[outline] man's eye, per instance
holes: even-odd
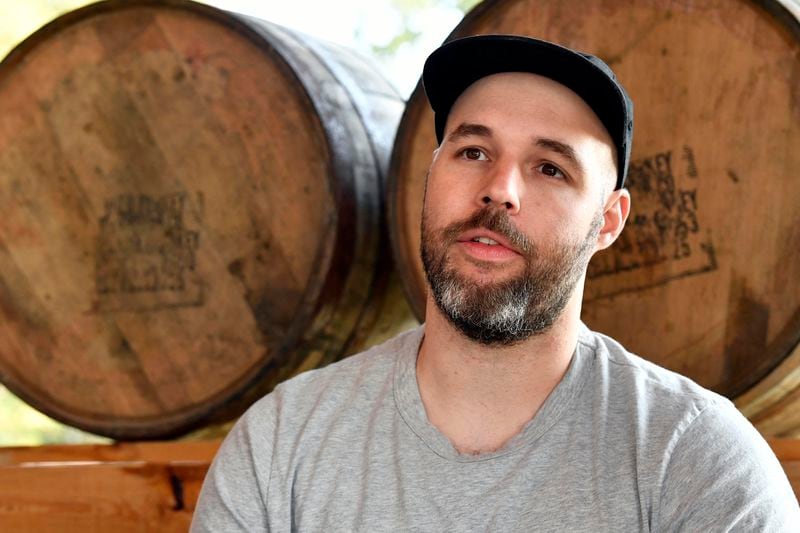
[[[549,163],[544,163],[538,166],[538,170],[544,174],[548,176],[560,178],[566,178],[565,174],[557,167]]]
[[[486,155],[485,155],[483,151],[477,148],[467,148],[461,151],[461,156],[467,159],[472,160],[479,161],[483,161],[488,159]]]

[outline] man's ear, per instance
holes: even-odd
[[[624,227],[630,211],[630,194],[628,190],[623,188],[613,191],[609,196],[605,204],[603,214],[603,224],[599,233],[596,247],[596,251],[602,250],[608,248],[617,238],[622,231]]]

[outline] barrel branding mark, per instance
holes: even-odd
[[[685,145],[677,157],[669,150],[631,162],[627,182],[632,198],[632,212],[624,230],[615,244],[608,249],[597,254],[590,263],[587,274],[586,301],[602,298],[664,284],[674,280],[715,270],[717,266],[714,248],[709,231],[704,231],[699,222],[697,183],[699,177],[693,150]]]
[[[198,230],[187,227],[187,195],[183,192],[159,196],[124,194],[106,201],[104,215],[100,218],[95,261],[96,310],[105,311],[141,311],[183,306],[196,306],[204,304],[203,285],[196,268],[200,235]]]

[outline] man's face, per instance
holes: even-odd
[[[504,73],[483,78],[468,88],[457,100],[448,118],[444,140],[434,156],[427,183],[422,226],[422,257],[434,301],[446,317],[468,338],[490,345],[508,345],[546,331],[557,319],[583,279],[588,261],[596,250],[607,245],[597,239],[607,225],[604,216],[606,198],[614,185],[616,173],[613,145],[604,127],[586,103],[569,89],[549,79],[526,73]]]

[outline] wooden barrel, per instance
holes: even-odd
[[[50,416],[81,428],[118,439],[166,438],[237,414],[281,380],[352,352],[408,323],[403,302],[389,301],[393,288],[382,211],[382,181],[404,102],[363,57],[271,24],[187,1],[123,1],[98,3],[56,19],[18,46],[0,65],[0,307],[0,378],[14,393]],[[378,309],[395,320],[380,323]]]
[[[588,271],[583,317],[589,326],[617,338],[630,349],[732,398],[757,385],[787,358],[800,339],[800,170],[800,24],[784,7],[775,1],[721,0],[500,0],[484,2],[469,13],[448,39],[475,34],[512,33],[538,37],[595,54],[611,65],[631,95],[635,105],[634,145],[628,183],[632,198],[632,214],[618,243],[593,258]],[[389,184],[390,233],[407,294],[419,318],[424,312],[424,276],[419,254],[419,231],[424,181],[435,143],[433,120],[420,85],[410,99],[396,138]],[[800,387],[794,382],[794,399],[783,407],[800,413]],[[799,434],[800,416],[795,416],[792,427],[769,432],[776,435]],[[795,357],[791,368],[800,368]]]

